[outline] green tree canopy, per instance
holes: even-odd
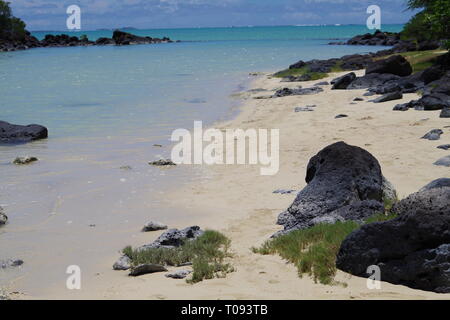
[[[10,7],[10,3],[0,0],[0,38],[6,39],[17,40],[22,39],[26,36],[25,23],[21,19],[17,18],[12,15],[12,11]]]
[[[405,36],[421,41],[422,40],[445,40],[448,47],[449,46],[450,30],[450,0],[408,0],[408,8],[413,9],[424,9],[414,16],[406,25],[404,31]]]

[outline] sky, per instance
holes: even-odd
[[[19,17],[27,23],[27,29],[34,31],[39,30],[65,30],[67,17],[66,10],[71,5],[78,5],[81,9],[82,30],[93,30],[104,28],[134,27],[139,28],[217,27],[246,26],[296,25],[309,24],[365,24],[368,16],[366,10],[369,5],[378,5],[381,9],[382,24],[406,23],[414,12],[405,9],[406,0],[9,0],[15,16]]]

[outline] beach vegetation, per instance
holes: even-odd
[[[2,0],[0,0],[0,39],[17,40],[22,40],[26,35],[26,29],[25,31],[26,24],[20,19],[13,16],[12,11],[10,7],[10,3]]]
[[[252,248],[252,252],[264,255],[278,254],[284,259],[296,266],[300,277],[306,274],[313,278],[314,282],[329,285],[340,284],[334,280],[337,271],[336,264],[336,257],[342,242],[351,233],[361,227],[361,224],[355,221],[339,222],[332,224],[318,224],[308,229],[296,230],[267,241],[260,248]],[[380,213],[373,216],[367,219],[363,224],[386,221],[392,219],[396,215]]]
[[[411,65],[414,73],[425,70],[433,65],[438,57],[446,53],[446,50],[437,49],[435,50],[417,51],[413,51],[400,53],[396,53],[395,55],[399,54],[403,56]],[[384,57],[377,58],[374,60],[379,60],[388,58],[393,55],[384,56]]]
[[[123,254],[130,258],[132,266],[137,266],[141,264],[157,264],[167,266],[179,266],[188,263],[192,263],[193,272],[191,278],[187,279],[187,283],[196,283],[206,279],[211,279],[221,277],[225,277],[227,273],[233,272],[235,270],[228,261],[232,256],[230,249],[231,241],[224,235],[216,231],[206,230],[204,234],[193,240],[185,242],[182,246],[174,248],[163,248],[134,249],[129,246],[123,249]]]
[[[409,39],[413,39],[418,41],[429,40],[442,40],[445,48],[450,49],[450,43],[449,39],[450,31],[450,0],[408,0],[408,8],[412,10],[423,9],[418,13],[406,24],[402,33],[403,37]]]
[[[286,69],[278,72],[273,75],[274,77],[283,78],[293,76],[297,77],[302,76],[308,76],[309,80],[313,81],[322,79],[328,77],[329,75],[328,73],[316,72],[311,72],[308,65],[300,68]],[[340,72],[344,71],[341,66],[341,65],[340,61],[333,66],[331,68],[331,72]]]

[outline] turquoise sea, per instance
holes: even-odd
[[[167,171],[150,167],[146,162],[170,156],[169,139],[172,130],[179,128],[191,129],[195,120],[203,120],[206,125],[232,116],[239,102],[229,96],[233,93],[244,90],[251,79],[249,72],[279,70],[299,60],[321,59],[385,49],[378,47],[350,46],[328,46],[328,42],[337,39],[346,39],[368,31],[365,26],[304,26],[180,29],[128,30],[135,34],[156,37],[168,36],[179,43],[117,47],[113,46],[96,47],[44,48],[0,54],[0,120],[18,124],[38,123],[49,128],[49,139],[19,146],[0,146],[0,203],[10,218],[10,223],[0,230],[0,258],[22,258],[26,263],[21,270],[0,274],[0,286],[15,279],[15,287],[33,294],[63,286],[66,278],[65,267],[76,263],[92,274],[101,268],[109,268],[121,248],[132,242],[142,225],[152,219],[171,224],[187,224],[194,219],[195,213],[177,210],[163,203],[164,190],[196,179],[196,169],[177,168]],[[26,167],[18,167],[11,164],[15,156],[34,155],[41,161]],[[112,35],[112,31],[83,31],[72,35],[86,34],[91,40]],[[385,25],[383,31],[400,31],[403,25]],[[39,39],[50,32],[34,32]],[[120,166],[131,166],[133,170],[121,170]],[[153,147],[162,143],[163,148]]]

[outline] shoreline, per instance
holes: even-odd
[[[305,186],[304,179],[308,160],[320,150],[331,143],[342,141],[365,148],[379,160],[384,174],[396,187],[400,198],[404,198],[434,179],[446,176],[446,168],[432,165],[433,161],[445,154],[437,145],[450,142],[445,134],[441,141],[424,141],[419,138],[431,129],[444,126],[446,119],[440,119],[437,111],[392,112],[392,104],[410,101],[419,95],[407,93],[401,101],[374,104],[366,100],[353,105],[353,98],[362,96],[365,90],[339,90],[331,91],[329,86],[324,87],[325,92],[308,96],[295,96],[263,100],[252,99],[265,92],[248,93],[253,89],[265,89],[271,92],[280,87],[297,87],[297,83],[280,83],[280,79],[269,77],[267,73],[253,80],[250,88],[239,95],[243,98],[236,116],[228,120],[214,123],[210,126],[218,129],[235,128],[280,128],[280,172],[274,176],[259,176],[259,166],[216,166],[201,168],[201,178],[183,187],[168,191],[163,202],[180,209],[198,213],[189,225],[198,225],[205,229],[215,229],[222,232],[232,240],[231,247],[234,256],[232,263],[236,270],[223,279],[207,280],[192,286],[183,281],[169,280],[161,273],[130,279],[125,272],[111,271],[112,260],[104,264],[106,268],[92,286],[94,291],[69,292],[61,290],[42,298],[88,299],[263,299],[448,299],[450,295],[422,291],[383,282],[381,290],[367,290],[366,280],[338,271],[336,280],[346,283],[347,287],[316,284],[308,277],[299,278],[295,267],[276,256],[263,256],[252,253],[250,249],[260,245],[281,227],[275,224],[277,215],[291,204],[297,193],[283,195],[271,193],[277,189],[294,189],[298,191]],[[294,113],[294,107],[317,104],[314,112]],[[331,74],[328,78],[319,80],[328,81],[346,72]],[[349,118],[335,119],[334,115],[347,113]],[[309,87],[320,81],[303,82],[302,86]],[[156,232],[141,237],[156,238],[161,232]],[[315,141],[311,141],[310,136],[316,137]],[[412,169],[416,175],[410,175]]]

